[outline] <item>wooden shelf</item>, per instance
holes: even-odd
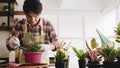
[[[10,15],[10,16],[19,15],[24,15],[24,12],[22,11],[13,11],[15,12],[11,12]],[[0,11],[0,16],[8,16],[8,11]]]
[[[0,16],[8,16],[8,11],[0,11]],[[13,12],[12,13],[11,11],[10,16],[13,16]]]
[[[0,0],[0,3],[8,3],[10,1],[8,0]],[[11,0],[11,3],[13,3],[17,0]]]
[[[14,12],[9,8],[14,5],[15,2],[16,4],[16,0],[0,0],[0,3],[4,3],[8,4],[8,9],[10,10],[6,11],[0,11],[0,16],[6,16],[7,18],[7,28],[10,28],[10,18],[11,16],[14,17]],[[12,6],[12,4],[13,4],[13,5]]]
[[[24,12],[22,11],[14,11],[14,15],[24,15]]]

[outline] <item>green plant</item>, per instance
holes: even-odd
[[[42,51],[40,44],[41,43],[34,42],[36,43],[31,44],[28,46],[26,51],[29,52],[38,52]]]
[[[119,56],[120,54],[120,47],[117,48],[118,54]]]
[[[62,67],[68,68],[69,54],[69,48],[71,48],[71,41],[68,45],[65,41],[61,41],[61,42],[56,44],[56,46],[58,46],[56,49],[56,53],[55,58],[56,60],[55,67],[58,68],[56,67],[61,68],[59,67],[64,68]]]
[[[91,48],[93,49],[98,47],[98,46],[97,42],[95,38],[92,38],[91,41]]]
[[[114,31],[115,31],[116,35],[120,35],[120,21],[117,26]]]
[[[69,50],[72,46],[70,41],[70,43],[66,43],[66,42],[62,40],[63,41],[59,41],[61,42],[59,43],[55,46],[59,46],[56,48],[56,50],[59,54],[59,50],[65,53],[65,58],[63,59],[68,60],[69,58]]]
[[[102,50],[99,51],[99,54],[104,57],[104,62],[114,62],[114,61],[118,55],[119,54],[117,50],[116,50],[114,46],[114,42],[111,41],[101,33],[97,30],[97,32],[101,40],[102,45],[101,43],[102,46]]]
[[[100,38],[102,47],[104,47],[106,45],[113,45],[113,42],[111,41],[106,37],[97,29],[96,30]]]
[[[72,48],[74,52],[79,59],[80,60],[85,60],[86,56],[87,58],[87,53],[82,50],[78,50],[74,47]]]
[[[23,39],[23,44],[25,49],[26,47],[26,52],[39,52],[43,51],[41,47],[41,43],[40,40],[41,40],[40,36],[34,37],[36,36],[33,36],[29,33],[25,33]]]
[[[120,43],[120,21],[114,31],[116,34],[116,40],[115,41]]]
[[[114,61],[118,55],[118,53],[116,49],[115,50],[114,45],[110,46],[111,45],[107,45],[103,48],[101,49],[103,50],[99,51],[99,54],[103,56],[104,58],[104,62],[114,62]]]
[[[56,60],[56,62],[64,62],[66,56],[65,52],[59,49],[58,49],[55,56]]]

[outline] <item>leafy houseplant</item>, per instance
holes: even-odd
[[[42,41],[41,43],[41,36],[34,36],[29,33],[24,33],[23,42],[24,48],[26,48],[26,52],[42,52],[43,51],[41,45]]]
[[[117,51],[114,47],[114,45],[112,46],[107,45],[103,48],[101,49],[103,50],[99,51],[100,56],[101,55],[102,55],[104,59],[103,64],[104,64],[104,68],[111,68],[115,67],[116,68],[115,65],[116,67],[116,60],[115,62],[117,55],[118,57],[118,52]]]
[[[78,57],[79,67],[80,68],[86,68],[86,60],[85,60],[87,56],[87,53],[82,50],[78,50],[74,47],[73,46],[73,50],[77,57]]]
[[[65,41],[62,41],[56,45],[59,46],[56,50],[56,56],[55,54],[56,63],[55,64],[56,68],[68,68],[69,56],[69,51],[68,53],[70,46],[71,48],[71,43],[67,44]]]
[[[80,60],[85,60],[87,56],[87,53],[82,50],[78,50],[74,47],[73,46],[73,50],[76,55],[79,59]]]
[[[25,59],[26,63],[41,63],[41,59],[42,51],[43,51],[41,47],[40,36],[35,37],[33,36],[29,33],[25,33],[23,39],[24,48],[26,48],[25,52],[24,50]]]
[[[56,61],[55,66],[57,68],[67,68],[65,64],[67,63],[64,61],[66,61],[66,57],[67,57],[64,51],[63,51],[59,49],[58,49],[55,56]]]
[[[116,66],[116,61],[115,61],[117,56],[118,56],[119,53],[118,52],[115,48],[114,45],[115,45],[114,42],[111,41],[101,33],[97,30],[97,32],[101,40],[102,46],[102,50],[100,51],[99,52],[100,55],[103,56],[104,60],[103,62],[104,68],[114,68],[115,67],[116,68],[117,64]]]
[[[35,41],[32,45],[31,43],[29,47],[25,47],[27,48],[26,52],[41,52],[42,51],[41,48],[40,43],[36,42]]]
[[[102,43],[102,49],[103,50],[99,51],[99,54],[103,56],[104,57],[104,61],[107,62],[114,62],[115,58],[118,56],[118,52],[115,48],[114,46],[115,46],[114,42],[113,42],[108,39],[101,33],[97,30],[97,34],[98,33]]]
[[[103,56],[104,58],[104,62],[115,62],[116,57],[118,56],[118,52],[117,51],[114,47],[114,45],[112,46],[107,45],[103,48],[101,49],[103,50],[99,51],[99,54]]]
[[[66,56],[64,51],[60,50],[57,50],[57,52],[55,56],[56,60],[56,62],[64,62]]]

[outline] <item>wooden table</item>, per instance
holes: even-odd
[[[39,64],[22,64],[12,63],[8,63],[7,68],[48,68],[50,66],[48,65],[43,63]]]

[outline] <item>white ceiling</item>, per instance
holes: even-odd
[[[114,2],[119,0],[40,0],[43,4],[46,9],[81,9],[79,10],[84,9],[102,9]]]
[[[75,10],[73,9],[82,10],[102,10],[116,1],[120,1],[118,0],[39,0],[42,2],[44,9],[72,9]],[[17,0],[17,1],[19,5],[18,7],[17,5],[17,10],[21,10],[20,9],[22,10],[22,5],[24,1],[25,0]]]

